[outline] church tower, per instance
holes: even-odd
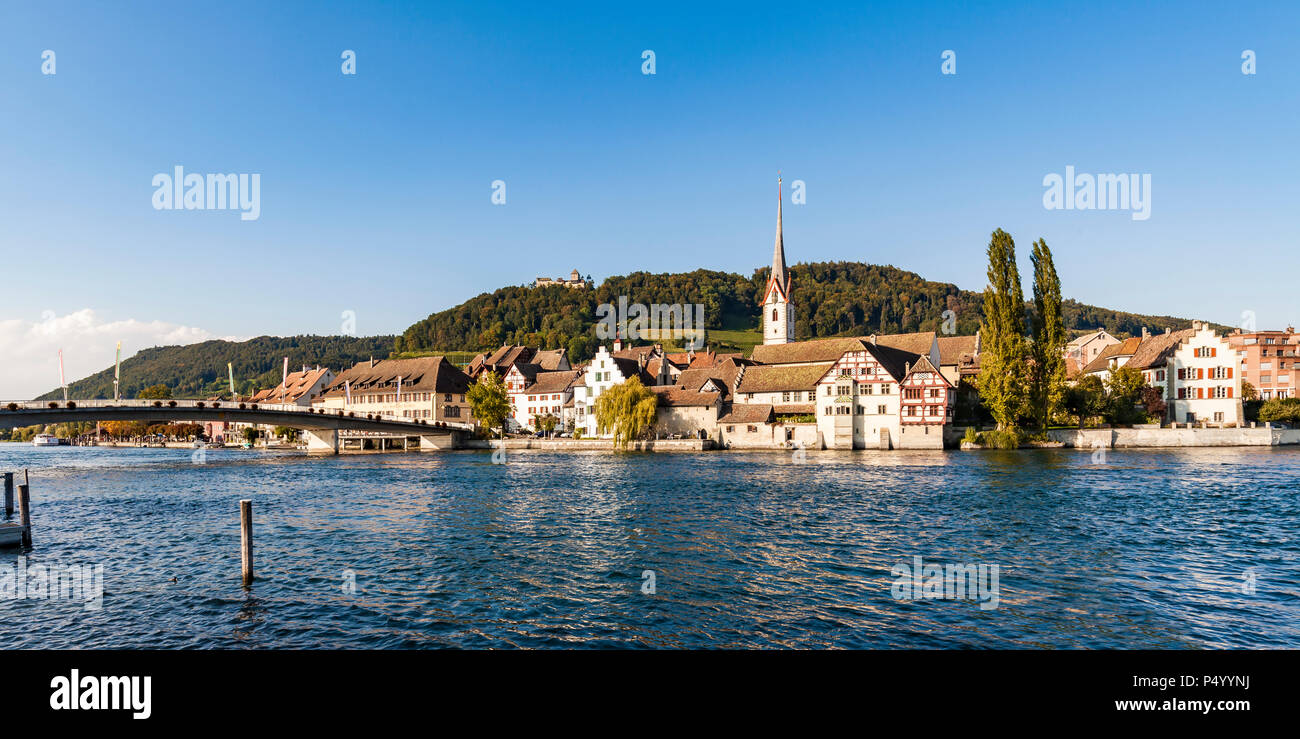
[[[790,301],[791,277],[785,263],[782,227],[782,202],[783,198],[780,177],[778,177],[778,213],[773,261],[771,272],[762,301],[763,309],[763,344],[780,344],[794,342],[795,326],[794,309]]]

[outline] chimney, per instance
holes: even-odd
[[[1149,338],[1149,333],[1147,327],[1143,325],[1141,334],[1142,340],[1145,341]]]
[[[868,338],[868,340],[871,344],[875,345],[876,343],[876,334],[872,333]]]
[[[975,337],[975,344],[974,353],[977,357],[980,353],[981,345],[981,337],[980,330],[977,330]]]
[[[1171,328],[1167,326],[1164,333],[1168,336],[1171,332]]]
[[[613,351],[616,352],[621,351],[623,347],[622,338],[617,336],[613,343]]]
[[[308,366],[304,364],[303,366],[302,364],[302,373],[305,374],[308,372]]]
[[[910,362],[905,362],[905,370],[904,375],[906,375],[911,372],[910,371]]]
[[[369,365],[372,369],[374,367],[376,363],[374,358],[372,355],[369,360]]]

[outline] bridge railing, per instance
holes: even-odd
[[[404,423],[415,427],[443,425],[447,427],[471,429],[473,424],[446,421],[437,423],[431,419],[418,419],[382,413],[366,413],[353,410],[274,403],[252,403],[245,401],[214,401],[175,399],[156,400],[152,399],[95,399],[91,400],[51,401],[0,401],[0,412],[22,410],[54,410],[112,408],[134,408],[156,410],[181,409],[203,409],[257,411],[296,414],[307,416],[338,416],[341,409],[345,415],[356,420],[370,420],[391,423]]]

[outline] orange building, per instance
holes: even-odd
[[[1242,380],[1251,383],[1261,400],[1297,397],[1295,388],[1300,380],[1297,364],[1300,360],[1300,336],[1293,327],[1288,326],[1285,331],[1259,331],[1246,333],[1238,330],[1228,335],[1229,344],[1236,352]]]

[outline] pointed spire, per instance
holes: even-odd
[[[786,268],[783,244],[782,207],[783,198],[780,173],[778,173],[778,214],[771,277],[784,293],[788,293],[789,279]]]

